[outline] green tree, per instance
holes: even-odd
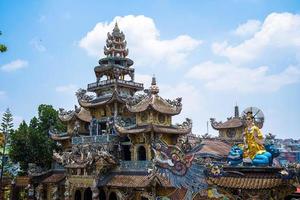
[[[59,131],[64,131],[66,128],[60,121],[58,117],[58,112],[50,105],[45,105],[43,104],[38,107],[38,117],[33,117],[30,122],[29,126],[23,121],[20,125],[18,129],[12,134],[11,141],[11,147],[10,156],[14,162],[20,162],[20,167],[23,172],[27,172],[29,163],[34,163],[39,166],[45,169],[49,168],[51,166],[53,149],[56,148],[55,144],[52,139],[49,138],[49,130],[53,128]]]
[[[27,164],[27,159],[32,160],[31,158],[30,149],[30,145],[28,144],[30,136],[29,135],[29,131],[28,126],[25,121],[22,121],[18,128],[11,136],[11,149],[9,153],[9,155],[14,162],[18,162],[20,163],[20,167],[21,169],[26,171],[28,167]]]
[[[10,136],[13,132],[13,118],[12,114],[9,109],[10,108],[7,108],[3,115],[0,130],[4,138],[2,146],[1,161],[1,171],[0,180],[1,196],[2,194],[2,183],[5,165],[8,158],[6,154],[6,147],[10,140]]]
[[[8,107],[3,115],[1,125],[0,131],[4,133],[6,135],[4,136],[9,136],[13,131],[13,117],[11,112]]]
[[[7,47],[3,44],[0,44],[0,51],[1,53],[7,51]],[[0,30],[0,35],[2,35],[2,32]]]
[[[38,113],[39,127],[43,133],[48,134],[50,129],[54,129],[58,131],[66,131],[66,127],[61,121],[58,116],[58,111],[54,109],[52,105],[41,104],[38,108]]]

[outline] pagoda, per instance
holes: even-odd
[[[214,117],[210,119],[212,128],[218,131],[219,133],[218,139],[224,140],[230,143],[230,144],[239,143],[243,142],[243,132],[245,128],[242,117],[240,117],[239,111],[239,107],[236,105],[234,108],[234,116],[232,117],[228,117],[226,121],[225,122],[219,121],[221,122],[217,122]]]
[[[58,133],[54,130],[50,131],[51,138],[61,145],[62,151],[54,152],[53,157],[55,161],[54,167],[62,168],[65,172],[59,175],[54,173],[45,182],[38,185],[37,196],[47,196],[47,198],[54,198],[64,195],[64,199],[126,199],[130,198],[139,199],[153,199],[158,196],[165,196],[164,192],[175,189],[165,177],[154,175],[150,172],[153,167],[154,154],[151,146],[157,138],[169,145],[175,145],[179,138],[190,133],[192,126],[191,120],[176,125],[172,125],[172,116],[180,114],[182,109],[181,98],[173,100],[165,99],[159,96],[159,88],[156,83],[155,77],[153,77],[151,87],[142,94],[135,93],[143,90],[143,84],[134,81],[134,74],[133,61],[127,57],[129,52],[126,46],[125,36],[116,23],[113,29],[112,33],[108,33],[104,53],[105,57],[99,60],[99,65],[94,68],[96,81],[87,85],[87,89],[79,89],[76,93],[79,106],[75,106],[74,110],[68,111],[60,109],[59,117],[67,126],[67,133]],[[45,194],[44,188],[50,188]]]

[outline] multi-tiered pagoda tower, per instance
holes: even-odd
[[[110,199],[153,199],[158,196],[165,196],[165,193],[173,188],[166,179],[158,175],[153,176],[149,171],[153,166],[152,160],[154,156],[151,145],[156,139],[160,139],[168,144],[173,145],[177,143],[178,138],[191,132],[191,120],[177,125],[172,125],[172,116],[179,114],[182,108],[181,97],[174,100],[164,99],[158,95],[159,90],[154,77],[151,86],[144,94],[134,95],[138,91],[143,90],[143,84],[134,82],[134,74],[133,61],[127,57],[128,53],[124,34],[116,23],[112,33],[108,33],[104,53],[107,56],[99,60],[99,65],[94,68],[96,78],[95,82],[88,84],[87,89],[79,89],[76,94],[79,105],[72,111],[67,111],[60,109],[60,119],[67,124],[67,133],[52,133],[51,137],[62,145],[63,152],[54,152],[54,159],[65,168],[65,179],[61,176],[60,183],[52,184],[47,196],[51,198],[63,195],[65,199]],[[40,186],[39,194],[43,192],[42,188],[50,185]]]

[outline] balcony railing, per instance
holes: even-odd
[[[100,86],[104,86],[109,85],[116,83],[118,83],[132,86],[134,87],[143,88],[143,84],[142,83],[138,83],[131,81],[122,80],[118,79],[113,79],[109,80],[105,80],[101,81],[88,84],[88,89],[94,89]]]
[[[120,171],[148,171],[149,168],[152,168],[152,162],[150,161],[120,161],[120,164],[117,170]]]
[[[88,136],[74,137],[72,139],[72,144],[81,144],[98,143],[103,143],[103,144],[117,141],[118,136],[116,135],[111,135],[107,134],[107,135]]]

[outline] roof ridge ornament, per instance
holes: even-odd
[[[150,93],[153,95],[157,95],[159,92],[159,88],[156,84],[156,80],[155,75],[153,75],[151,84],[150,89]]]

